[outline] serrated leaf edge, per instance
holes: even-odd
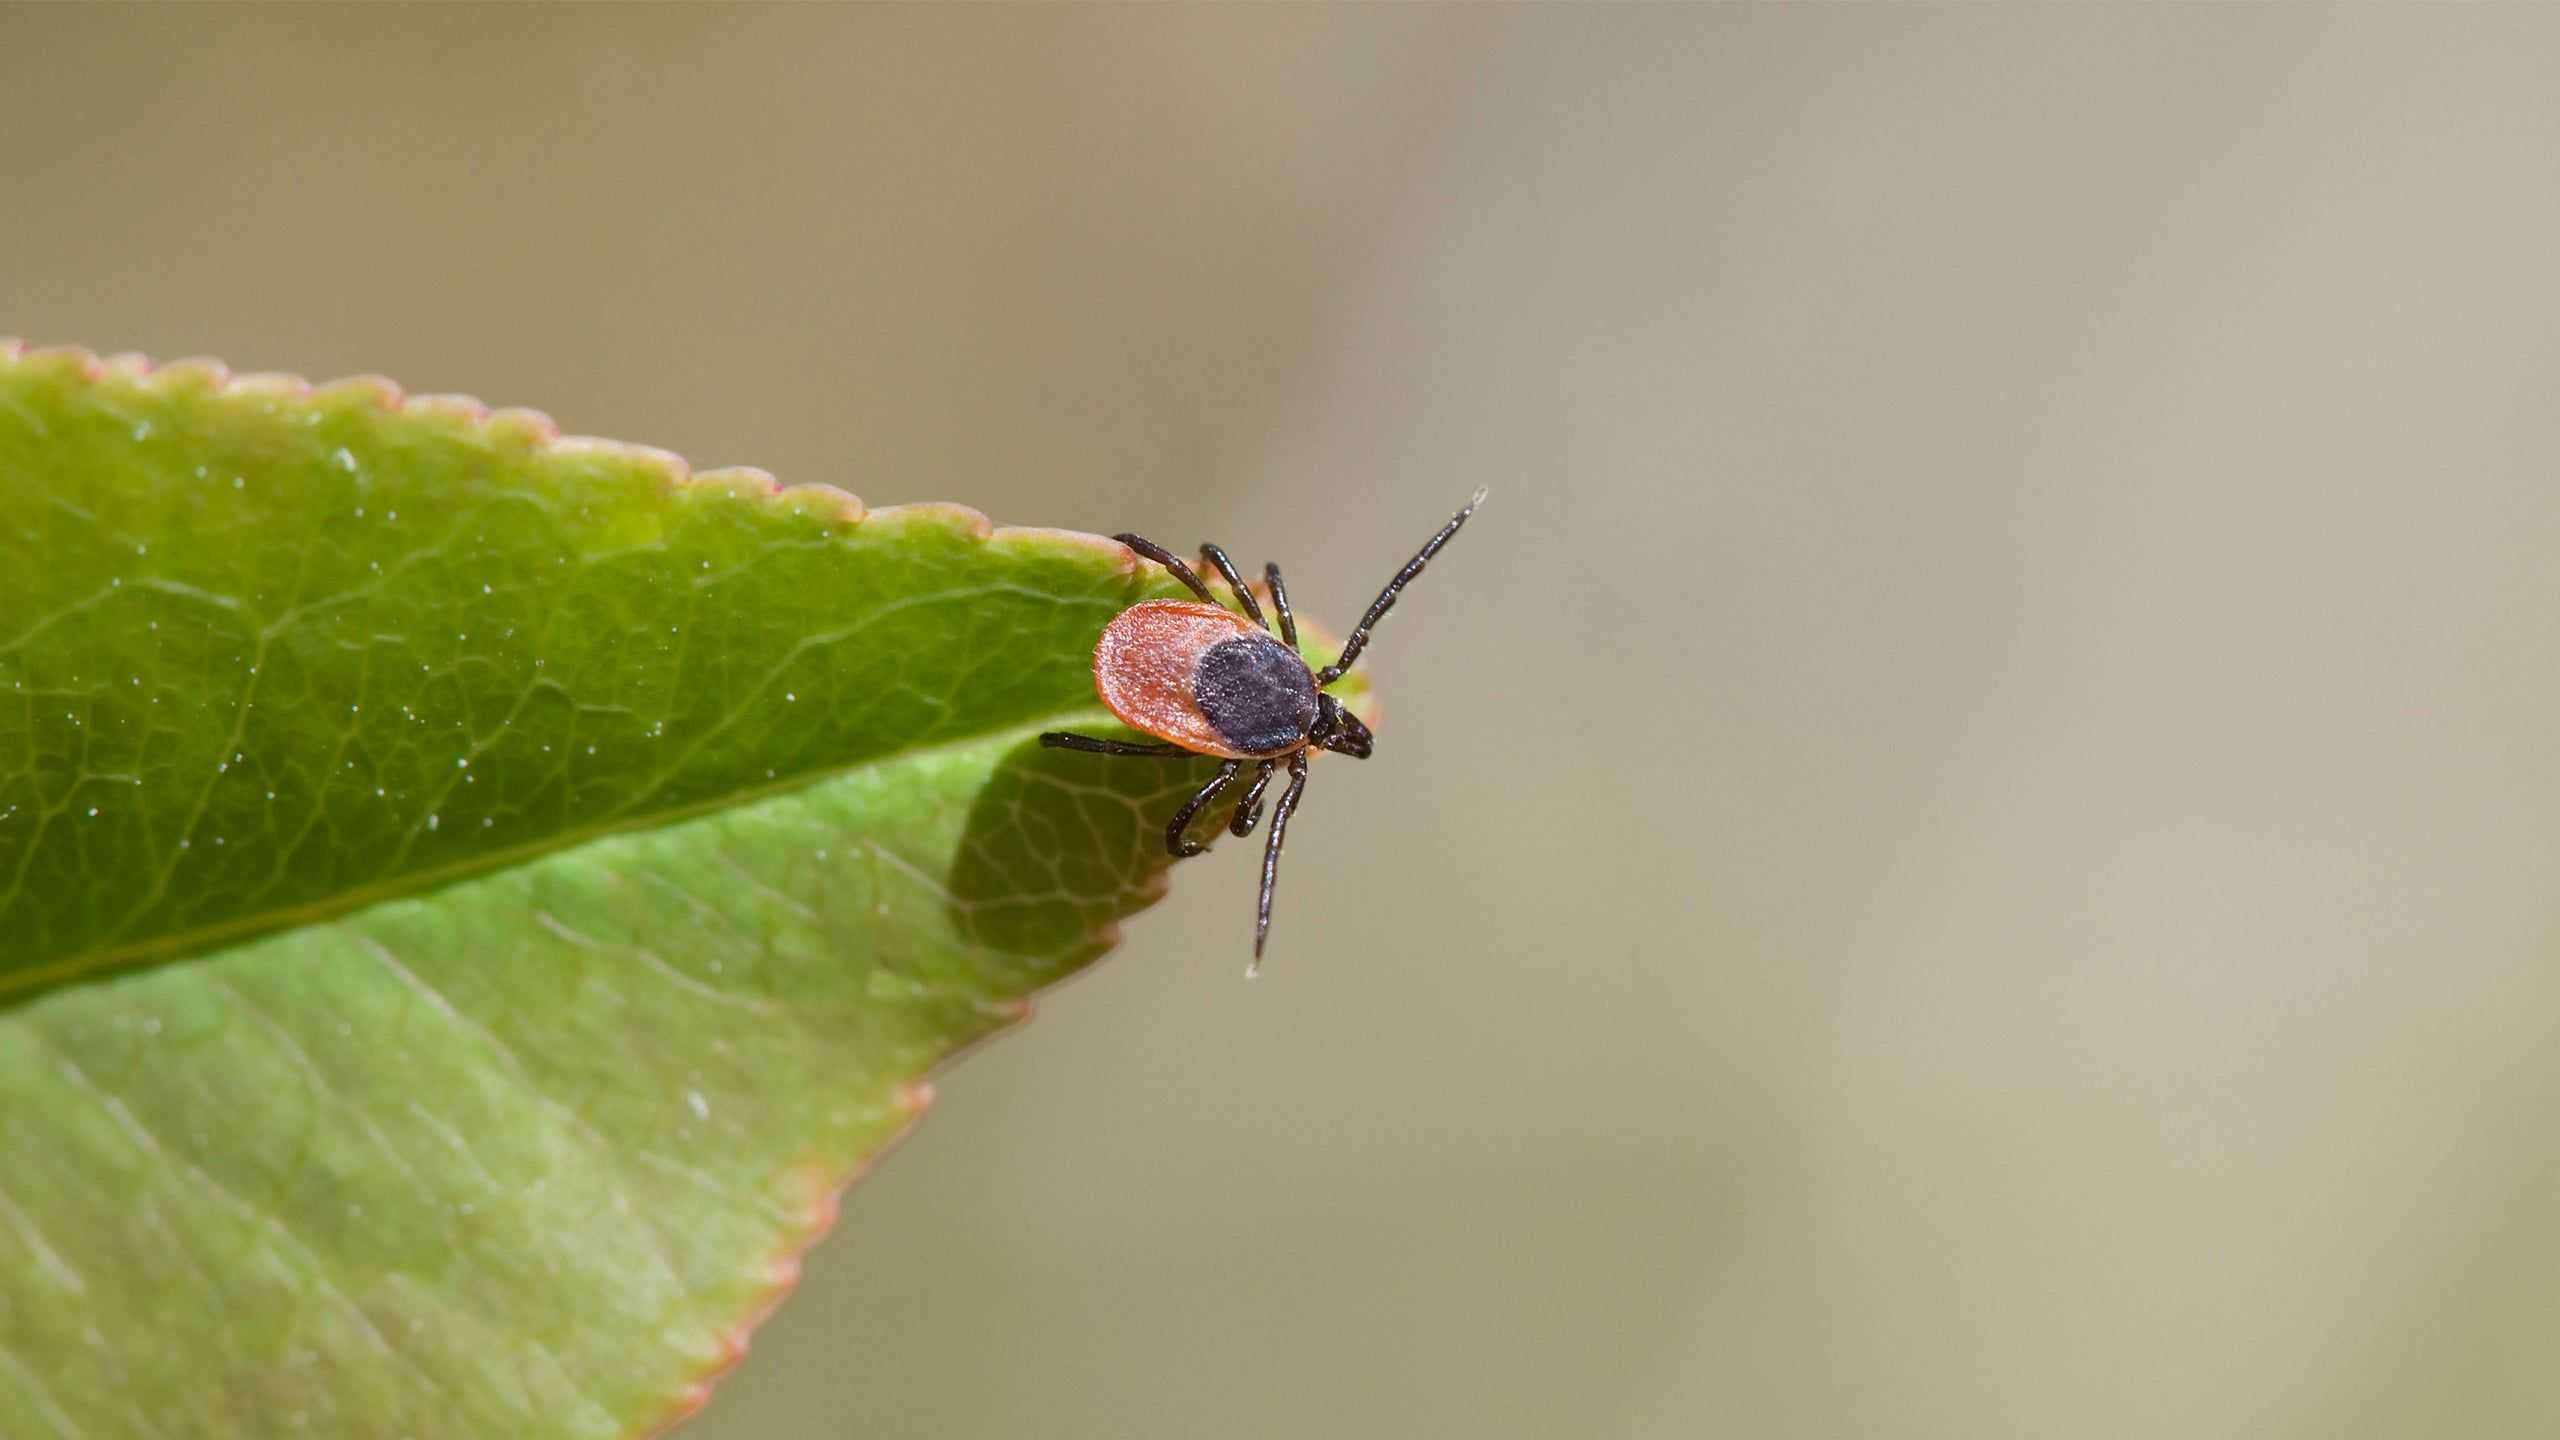
[[[934,517],[988,544],[1093,549],[1131,578],[1146,561],[1117,540],[1067,528],[995,525],[983,512],[954,502],[920,502],[873,509],[852,493],[823,482],[786,486],[769,472],[749,465],[696,470],[684,456],[663,448],[597,437],[563,435],[549,414],[522,407],[492,408],[476,397],[453,393],[409,394],[387,376],[358,375],[318,384],[288,372],[233,373],[222,361],[200,356],[161,363],[133,351],[102,356],[81,346],[32,346],[18,337],[0,336],[0,370],[37,365],[65,367],[90,383],[120,380],[169,388],[202,388],[220,396],[307,404],[360,400],[388,411],[440,421],[548,455],[611,455],[658,471],[668,486],[714,486],[747,501],[820,509],[849,526],[875,518]],[[628,1433],[657,1440],[689,1421],[749,1352],[752,1334],[796,1289],[805,1256],[832,1231],[846,1193],[914,1132],[935,1098],[931,1076],[1026,1022],[1034,1012],[1033,995],[1006,1005],[989,1030],[940,1056],[896,1092],[906,1123],[849,1167],[837,1170],[812,1156],[802,1167],[811,1191],[803,1225],[765,1261],[766,1286],[749,1300],[707,1366],[674,1387],[662,1412]],[[840,770],[810,774],[673,811],[593,828],[467,866],[417,874],[405,886],[366,892],[351,902],[309,907],[173,937],[161,944],[90,953],[31,977],[47,985],[145,960],[214,948],[223,939],[334,916],[624,831],[657,827],[822,782]],[[1095,928],[1089,955],[1034,996],[1072,980],[1121,943],[1124,924],[1116,919]],[[1154,875],[1137,896],[1133,911],[1151,908],[1170,890],[1170,870]],[[866,767],[985,736],[953,737],[860,762]],[[1375,692],[1362,684],[1354,704],[1373,715]]]
[[[1127,579],[1138,573],[1142,558],[1114,539],[1066,528],[996,525],[980,510],[956,503],[931,501],[872,508],[851,492],[821,482],[786,486],[768,471],[746,465],[696,470],[684,456],[659,447],[592,436],[563,435],[550,415],[524,407],[492,408],[472,395],[431,393],[411,396],[387,376],[365,374],[317,384],[288,371],[236,373],[210,356],[160,362],[134,351],[103,356],[80,346],[32,346],[19,337],[0,336],[0,371],[32,368],[66,370],[91,384],[119,381],[170,390],[201,389],[223,398],[309,405],[360,401],[392,413],[431,419],[548,457],[609,456],[657,473],[668,488],[710,488],[747,502],[822,512],[843,526],[915,519],[939,522],[985,545],[1095,552]],[[0,1000],[131,967],[209,952],[230,941],[346,914],[618,834],[655,828],[807,787],[857,767],[841,767],[728,793],[690,806],[650,812],[545,837],[542,841],[399,877],[396,883],[359,887],[318,902],[80,953],[45,967],[0,976]],[[860,761],[863,767],[897,760],[910,752],[901,751]],[[943,736],[926,749],[985,737]],[[1013,720],[986,733],[1014,728]]]

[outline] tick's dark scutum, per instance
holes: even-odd
[[[1317,694],[1311,669],[1295,651],[1268,635],[1254,633],[1223,641],[1203,652],[1193,676],[1193,698],[1204,716],[1235,750],[1251,754],[1277,753],[1303,743],[1317,713]]]

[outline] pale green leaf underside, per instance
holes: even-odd
[[[553,441],[540,418],[405,401],[377,383],[301,388],[0,349],[0,995],[0,1436],[629,1435],[694,1405],[830,1212],[837,1187],[913,1116],[931,1063],[1020,1013],[1029,992],[1094,957],[1163,884],[1162,819],[1204,767],[1039,751],[1031,735],[1061,721],[1097,728],[1086,657],[1108,615],[1169,583],[1090,536],[998,530],[951,506],[864,513],[840,491],[781,491],[751,472],[692,480],[656,452]]]
[[[1168,584],[1110,542],[1046,531],[993,531],[976,512],[943,505],[866,512],[850,494],[820,486],[782,492],[760,471],[721,472],[686,481],[675,457],[635,447],[557,440],[542,417],[431,401],[398,404],[382,382],[229,385],[201,366],[91,375],[75,355],[0,359],[0,928],[0,995],[177,954],[713,803],[1087,702],[1089,640],[1115,610]]]

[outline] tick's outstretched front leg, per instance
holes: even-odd
[[[1369,639],[1372,629],[1382,620],[1397,599],[1402,589],[1422,572],[1429,561],[1445,546],[1486,498],[1487,491],[1480,487],[1468,502],[1392,578],[1347,637],[1337,661],[1317,673],[1318,688],[1330,685],[1354,665]]]

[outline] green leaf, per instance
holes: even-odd
[[[693,476],[661,452],[556,437],[544,419],[357,381],[328,386],[0,346],[0,1147],[0,1435],[631,1435],[688,1412],[790,1279],[849,1176],[915,1117],[934,1062],[1025,1013],[1030,992],[1098,956],[1165,882],[1161,822],[1207,767],[1039,750],[1040,728],[1106,729],[1087,671],[1094,635],[1118,608],[1178,588],[1115,544],[1070,532],[997,529],[957,506],[865,510],[850,495],[737,470]]]

